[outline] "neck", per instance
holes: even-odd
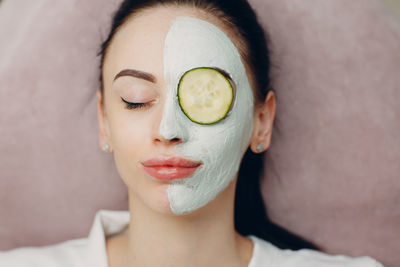
[[[240,267],[247,266],[252,254],[252,242],[235,231],[234,224],[234,196],[236,183],[236,179],[212,201],[203,207],[189,214],[184,215],[164,214],[148,208],[144,205],[129,192],[130,212],[131,216],[129,232],[124,237],[125,241],[124,249],[125,253],[124,260],[125,264],[119,266],[189,266],[193,267],[200,266],[236,266]]]

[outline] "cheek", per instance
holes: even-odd
[[[151,144],[150,131],[149,116],[142,115],[143,111],[127,110],[122,107],[120,112],[114,116],[111,125],[111,138],[113,149],[113,154],[116,167],[120,176],[127,186],[130,188],[134,185],[142,182],[138,175],[140,172],[140,161],[149,154],[149,148]]]
[[[230,157],[234,154],[239,154],[241,149],[241,144],[243,141],[243,137],[247,135],[247,130],[243,128],[243,123],[236,122],[235,120],[227,121],[223,123],[221,122],[213,126],[203,126],[191,127],[191,139],[188,143],[186,149],[189,154],[195,153],[199,157],[210,160],[214,164],[216,160],[219,161]]]
[[[152,123],[154,120],[154,113],[149,110],[128,110],[121,104],[119,108],[110,115],[110,130],[111,140],[115,156],[118,156],[119,161],[125,161],[128,165],[140,160],[139,155],[144,156],[147,154],[151,143],[152,131]]]

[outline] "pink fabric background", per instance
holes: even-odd
[[[389,267],[400,266],[400,24],[388,15],[381,5],[374,1],[358,0],[346,1],[342,0],[274,1],[267,1],[258,9],[271,34],[274,60],[279,67],[274,70],[274,83],[278,97],[276,129],[273,136],[272,146],[267,154],[265,179],[263,185],[265,203],[273,221],[311,240],[328,252],[355,255],[372,255]]]
[[[277,66],[273,72],[274,86],[278,96],[278,115],[271,148],[267,154],[263,189],[268,211],[274,221],[311,240],[328,252],[356,255],[371,255],[390,267],[400,266],[400,134],[400,25],[382,5],[372,0],[307,0],[253,0],[262,21],[270,33],[274,62]],[[22,246],[50,244],[87,235],[95,212],[99,209],[127,209],[127,193],[117,173],[111,156],[103,154],[98,147],[96,111],[94,94],[97,87],[97,64],[96,51],[107,30],[110,16],[120,0],[64,1],[36,0],[2,0],[0,7],[0,148],[0,250]]]
[[[1,138],[0,145],[0,250],[20,246],[49,244],[87,235],[96,211],[101,208],[114,209],[127,209],[127,192],[114,167],[112,157],[101,152],[98,146],[95,94],[97,87],[97,72],[98,60],[95,55],[100,42],[105,34],[111,13],[118,6],[107,0],[98,1],[3,0],[0,6],[0,133]]]

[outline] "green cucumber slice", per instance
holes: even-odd
[[[212,124],[220,121],[226,117],[232,106],[234,97],[234,89],[231,83],[227,77],[217,69],[206,67],[202,67],[189,70],[183,74],[178,85],[178,98],[179,104],[183,112],[190,120],[199,124]]]

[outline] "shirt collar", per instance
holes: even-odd
[[[87,266],[94,267],[108,267],[108,260],[106,248],[106,237],[117,234],[125,232],[128,230],[130,217],[129,211],[122,211],[100,210],[96,214],[88,239]]]

